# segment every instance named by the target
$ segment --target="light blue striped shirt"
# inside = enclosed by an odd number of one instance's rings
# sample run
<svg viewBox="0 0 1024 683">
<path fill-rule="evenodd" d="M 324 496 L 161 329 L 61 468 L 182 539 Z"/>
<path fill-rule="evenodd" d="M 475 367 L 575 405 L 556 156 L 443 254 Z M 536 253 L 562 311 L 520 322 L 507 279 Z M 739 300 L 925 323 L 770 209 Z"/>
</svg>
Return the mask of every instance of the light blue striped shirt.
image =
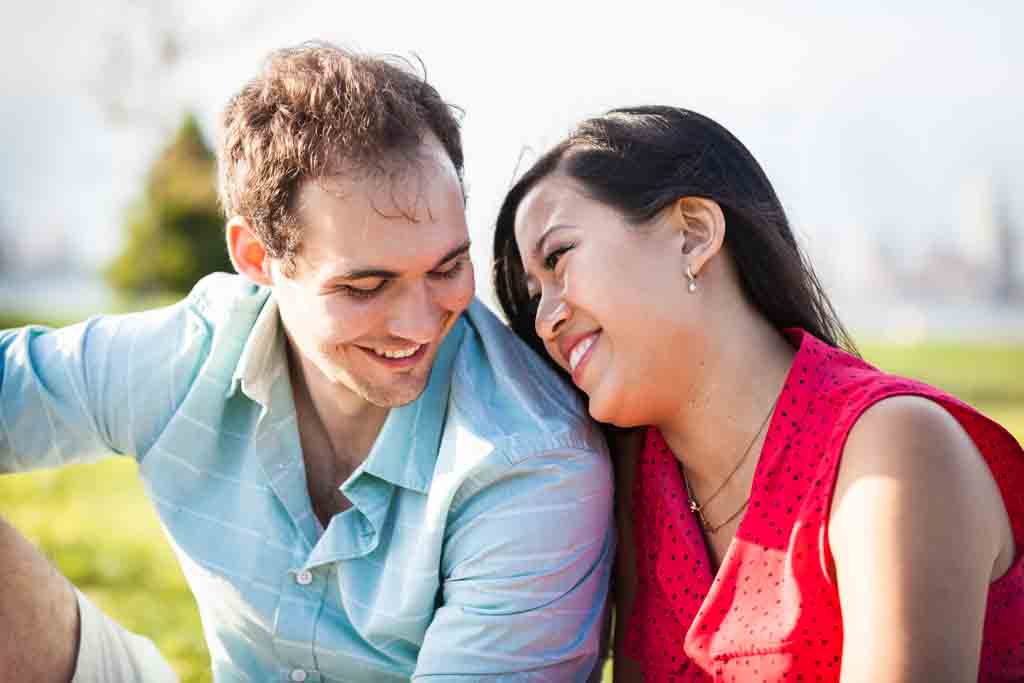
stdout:
<svg viewBox="0 0 1024 683">
<path fill-rule="evenodd" d="M 55 332 L 37 326 L 0 333 L 0 471 L 26 470 L 91 459 L 110 452 L 135 455 L 142 478 L 197 599 L 217 681 L 397 681 L 411 678 L 450 681 L 583 681 L 596 665 L 613 548 L 611 471 L 603 441 L 570 389 L 481 304 L 475 300 L 441 346 L 423 395 L 413 403 L 391 410 L 367 459 L 340 488 L 353 505 L 322 529 L 310 505 L 278 311 L 270 292 L 236 276 L 216 275 L 205 278 L 183 302 L 169 308 L 129 315 L 100 317 Z"/>
</svg>

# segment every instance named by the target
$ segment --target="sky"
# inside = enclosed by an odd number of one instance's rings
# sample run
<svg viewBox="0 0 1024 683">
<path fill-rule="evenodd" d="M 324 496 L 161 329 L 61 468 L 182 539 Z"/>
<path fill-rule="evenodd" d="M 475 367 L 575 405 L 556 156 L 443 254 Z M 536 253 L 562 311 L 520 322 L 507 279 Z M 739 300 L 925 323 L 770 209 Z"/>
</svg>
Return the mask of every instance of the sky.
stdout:
<svg viewBox="0 0 1024 683">
<path fill-rule="evenodd" d="M 298 7 L 260 1 L 108 0 L 80 3 L 39 0 L 8 7 L 0 36 L 0 227 L 6 231 L 3 250 L 40 263 L 58 258 L 88 267 L 100 267 L 120 248 L 124 210 L 139 193 L 144 171 L 188 110 L 195 111 L 212 142 L 219 110 L 274 48 L 320 38 L 367 51 L 419 56 L 430 80 L 447 100 L 462 107 L 473 255 L 481 281 L 489 269 L 490 233 L 501 197 L 522 165 L 563 136 L 575 121 L 616 106 L 655 103 L 687 107 L 713 117 L 742 139 L 766 169 L 803 240 L 823 258 L 840 259 L 851 237 L 866 235 L 912 258 L 934 243 L 957 243 L 961 189 L 990 181 L 1002 187 L 1019 222 L 1024 220 L 1024 43 L 1012 34 L 1024 24 L 1024 2 L 877 2 L 672 2 L 368 3 L 310 2 Z M 171 66 L 161 66 L 159 55 L 173 55 Z"/>
</svg>

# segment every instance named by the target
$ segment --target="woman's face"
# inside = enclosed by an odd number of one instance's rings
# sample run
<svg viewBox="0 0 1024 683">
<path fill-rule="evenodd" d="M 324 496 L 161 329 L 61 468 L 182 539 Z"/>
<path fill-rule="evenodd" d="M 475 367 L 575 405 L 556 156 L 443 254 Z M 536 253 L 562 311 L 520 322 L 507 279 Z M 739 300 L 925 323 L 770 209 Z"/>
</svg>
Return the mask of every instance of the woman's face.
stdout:
<svg viewBox="0 0 1024 683">
<path fill-rule="evenodd" d="M 551 357 L 572 376 L 574 383 L 589 396 L 590 414 L 597 420 L 623 426 L 655 424 L 678 409 L 686 384 L 685 358 L 692 356 L 699 338 L 691 324 L 695 314 L 686 292 L 686 262 L 683 252 L 686 236 L 673 212 L 666 211 L 640 227 L 629 223 L 619 211 L 587 196 L 581 183 L 557 173 L 538 182 L 524 198 L 516 212 L 515 235 L 527 277 L 527 289 L 537 304 L 536 330 Z"/>
</svg>

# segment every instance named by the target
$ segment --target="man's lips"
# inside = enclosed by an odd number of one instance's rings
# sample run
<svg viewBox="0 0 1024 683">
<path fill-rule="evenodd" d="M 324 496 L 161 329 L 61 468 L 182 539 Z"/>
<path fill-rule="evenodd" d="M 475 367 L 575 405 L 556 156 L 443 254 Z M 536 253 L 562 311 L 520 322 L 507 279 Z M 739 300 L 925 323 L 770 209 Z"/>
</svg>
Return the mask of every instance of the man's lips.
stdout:
<svg viewBox="0 0 1024 683">
<path fill-rule="evenodd" d="M 417 347 L 409 347 L 402 349 L 371 348 L 362 346 L 358 346 L 369 358 L 386 367 L 397 370 L 408 369 L 418 364 L 426 354 L 430 346 L 429 344 L 421 344 Z M 397 357 L 391 357 L 382 354 L 386 352 L 393 355 L 404 354 Z"/>
</svg>

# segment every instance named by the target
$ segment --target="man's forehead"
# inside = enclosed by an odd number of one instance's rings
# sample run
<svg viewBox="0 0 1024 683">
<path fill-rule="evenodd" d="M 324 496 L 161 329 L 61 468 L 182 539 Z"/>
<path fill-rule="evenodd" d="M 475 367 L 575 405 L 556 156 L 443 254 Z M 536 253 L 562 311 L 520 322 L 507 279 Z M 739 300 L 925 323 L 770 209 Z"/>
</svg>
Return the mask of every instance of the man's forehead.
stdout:
<svg viewBox="0 0 1024 683">
<path fill-rule="evenodd" d="M 469 239 L 461 191 L 454 178 L 445 179 L 436 177 L 431 179 L 409 178 L 397 182 L 339 177 L 325 183 L 310 184 L 302 194 L 304 204 L 298 214 L 302 224 L 302 240 L 296 257 L 300 265 L 328 277 L 355 270 L 378 269 L 402 272 L 429 268 L 446 253 L 458 248 Z"/>
<path fill-rule="evenodd" d="M 390 277 L 427 272 L 441 266 L 447 261 L 468 252 L 469 238 L 465 231 L 428 229 L 420 232 L 414 227 L 400 239 L 395 239 L 393 234 L 380 234 L 363 242 L 346 241 L 342 248 L 311 249 L 298 257 L 318 281 L 374 277 Z"/>
</svg>

